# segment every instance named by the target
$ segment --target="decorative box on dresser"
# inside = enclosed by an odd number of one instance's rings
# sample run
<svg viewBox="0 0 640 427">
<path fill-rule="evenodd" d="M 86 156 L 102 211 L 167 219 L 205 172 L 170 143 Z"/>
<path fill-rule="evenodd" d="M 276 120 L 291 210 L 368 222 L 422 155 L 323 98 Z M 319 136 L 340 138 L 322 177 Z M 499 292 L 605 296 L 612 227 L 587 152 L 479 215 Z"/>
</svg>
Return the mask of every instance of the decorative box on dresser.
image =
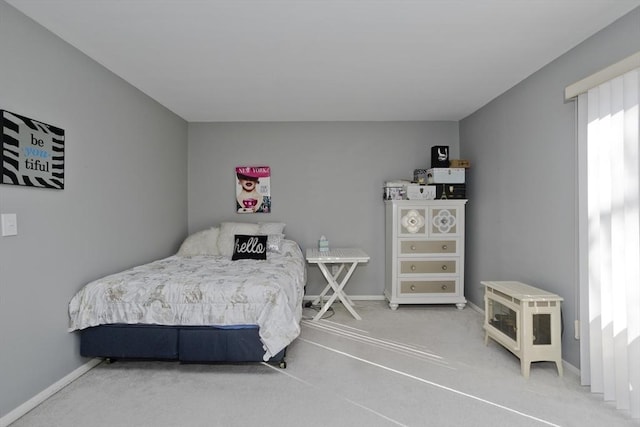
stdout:
<svg viewBox="0 0 640 427">
<path fill-rule="evenodd" d="M 396 310 L 400 304 L 455 304 L 459 309 L 463 309 L 467 302 L 464 296 L 464 252 L 465 206 L 467 199 L 455 200 L 385 200 L 385 217 L 386 221 L 385 240 L 386 269 L 385 295 L 392 310 Z"/>
</svg>

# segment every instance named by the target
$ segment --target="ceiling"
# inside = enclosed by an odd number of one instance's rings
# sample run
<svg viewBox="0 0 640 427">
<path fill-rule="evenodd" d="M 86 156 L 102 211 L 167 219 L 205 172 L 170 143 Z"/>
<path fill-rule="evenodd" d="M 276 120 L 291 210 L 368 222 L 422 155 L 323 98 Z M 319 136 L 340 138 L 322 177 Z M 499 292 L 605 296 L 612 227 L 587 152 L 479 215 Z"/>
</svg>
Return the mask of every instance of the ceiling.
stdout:
<svg viewBox="0 0 640 427">
<path fill-rule="evenodd" d="M 155 100 L 188 121 L 353 121 L 458 120 L 462 119 L 621 16 L 640 5 L 639 0 L 227 0 L 5 0 L 7 2 Z"/>
</svg>

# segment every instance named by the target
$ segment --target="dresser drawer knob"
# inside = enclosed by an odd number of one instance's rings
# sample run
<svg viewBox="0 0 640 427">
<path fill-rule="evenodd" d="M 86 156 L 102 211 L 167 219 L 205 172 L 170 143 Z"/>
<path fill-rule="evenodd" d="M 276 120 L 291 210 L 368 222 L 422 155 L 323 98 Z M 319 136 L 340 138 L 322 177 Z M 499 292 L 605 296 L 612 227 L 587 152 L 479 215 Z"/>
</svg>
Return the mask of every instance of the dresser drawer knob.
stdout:
<svg viewBox="0 0 640 427">
<path fill-rule="evenodd" d="M 415 271 L 416 270 L 416 266 L 415 265 L 411 265 L 411 267 L 410 267 L 412 271 Z"/>
<path fill-rule="evenodd" d="M 442 250 L 447 250 L 448 248 L 449 247 L 445 244 L 442 245 Z"/>
<path fill-rule="evenodd" d="M 415 245 L 411 245 L 410 249 L 414 251 L 416 250 L 416 246 Z"/>
<path fill-rule="evenodd" d="M 442 290 L 447 290 L 447 285 L 445 284 L 444 283 L 441 287 Z"/>
<path fill-rule="evenodd" d="M 445 271 L 447 270 L 447 265 L 442 265 L 442 270 Z"/>
<path fill-rule="evenodd" d="M 411 288 L 410 286 L 411 291 L 415 291 L 416 289 L 415 285 L 411 285 Z"/>
</svg>

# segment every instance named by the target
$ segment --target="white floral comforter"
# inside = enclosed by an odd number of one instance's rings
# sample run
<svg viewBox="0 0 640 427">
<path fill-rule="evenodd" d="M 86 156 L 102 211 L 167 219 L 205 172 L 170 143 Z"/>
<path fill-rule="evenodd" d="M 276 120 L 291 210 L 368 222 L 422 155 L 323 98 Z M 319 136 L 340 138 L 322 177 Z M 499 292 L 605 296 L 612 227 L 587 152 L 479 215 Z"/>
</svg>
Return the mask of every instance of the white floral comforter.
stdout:
<svg viewBox="0 0 640 427">
<path fill-rule="evenodd" d="M 268 360 L 284 348 L 299 335 L 303 296 L 306 274 L 304 257 L 297 243 L 284 239 L 282 254 L 269 252 L 267 261 L 244 260 L 232 261 L 228 257 L 216 256 L 181 257 L 176 255 L 105 277 L 88 284 L 75 295 L 69 305 L 70 331 L 105 324 L 123 323 L 128 324 L 193 325 L 259 325 L 259 333 L 265 349 L 264 360 Z"/>
</svg>

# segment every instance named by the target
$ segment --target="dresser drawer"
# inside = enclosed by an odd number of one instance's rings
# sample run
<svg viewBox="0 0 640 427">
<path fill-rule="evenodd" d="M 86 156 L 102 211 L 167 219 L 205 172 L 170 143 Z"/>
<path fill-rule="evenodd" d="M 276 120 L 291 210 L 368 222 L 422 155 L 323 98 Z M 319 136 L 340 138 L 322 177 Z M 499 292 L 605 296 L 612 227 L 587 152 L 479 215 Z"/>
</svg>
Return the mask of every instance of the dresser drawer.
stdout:
<svg viewBox="0 0 640 427">
<path fill-rule="evenodd" d="M 457 271 L 457 259 L 441 259 L 439 260 L 403 260 L 399 261 L 400 268 L 399 269 L 400 274 L 455 274 Z"/>
<path fill-rule="evenodd" d="M 446 280 L 432 281 L 428 280 L 412 281 L 401 280 L 400 283 L 400 294 L 421 294 L 425 293 L 429 294 L 448 293 L 455 293 L 456 289 L 456 280 Z"/>
<path fill-rule="evenodd" d="M 457 254 L 457 240 L 439 240 L 435 241 L 423 240 L 401 240 L 399 243 L 399 255 L 424 254 Z"/>
</svg>

